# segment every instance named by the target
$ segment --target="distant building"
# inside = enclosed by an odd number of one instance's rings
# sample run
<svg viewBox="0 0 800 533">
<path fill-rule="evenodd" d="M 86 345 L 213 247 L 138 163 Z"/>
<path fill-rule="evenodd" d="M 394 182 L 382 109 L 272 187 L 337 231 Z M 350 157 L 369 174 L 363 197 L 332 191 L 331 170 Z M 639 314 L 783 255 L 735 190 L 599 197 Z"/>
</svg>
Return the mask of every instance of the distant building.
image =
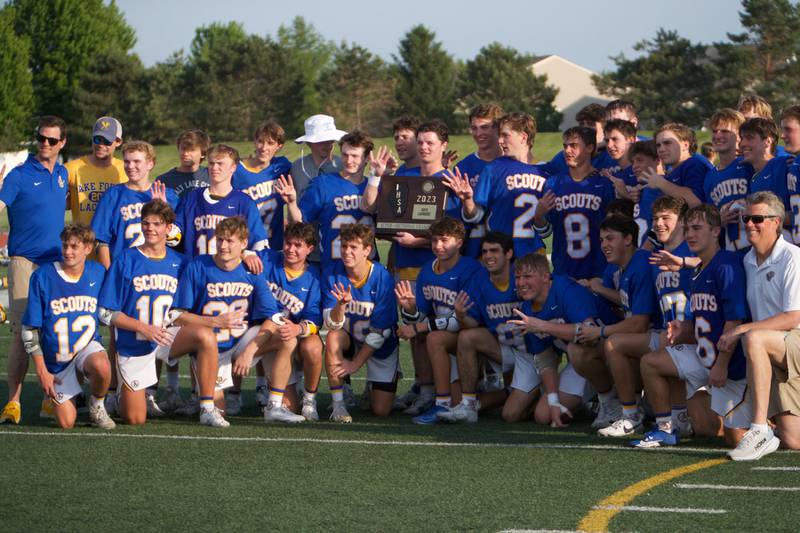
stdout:
<svg viewBox="0 0 800 533">
<path fill-rule="evenodd" d="M 576 125 L 575 114 L 583 107 L 591 103 L 599 103 L 604 105 L 611 100 L 599 93 L 592 82 L 591 78 L 594 73 L 588 69 L 565 59 L 557 55 L 537 56 L 530 68 L 537 75 L 547 75 L 547 83 L 559 89 L 554 101 L 554 108 L 563 114 L 563 120 L 560 126 L 561 131 L 572 126 Z"/>
</svg>

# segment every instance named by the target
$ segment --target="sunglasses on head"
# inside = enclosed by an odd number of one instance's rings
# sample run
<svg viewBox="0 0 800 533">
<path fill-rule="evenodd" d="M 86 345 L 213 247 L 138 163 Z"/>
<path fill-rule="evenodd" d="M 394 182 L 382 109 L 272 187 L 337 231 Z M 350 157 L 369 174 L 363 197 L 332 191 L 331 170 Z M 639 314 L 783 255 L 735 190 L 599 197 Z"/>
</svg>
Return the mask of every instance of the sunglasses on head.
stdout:
<svg viewBox="0 0 800 533">
<path fill-rule="evenodd" d="M 102 136 L 93 136 L 93 143 L 106 146 L 110 146 L 114 143 L 111 141 Z"/>
<path fill-rule="evenodd" d="M 39 143 L 43 144 L 46 143 L 50 146 L 54 146 L 60 142 L 60 139 L 57 138 L 47 137 L 43 135 L 39 134 L 36 135 L 36 139 Z"/>
<path fill-rule="evenodd" d="M 741 219 L 744 224 L 751 222 L 754 224 L 759 224 L 764 223 L 765 219 L 772 218 L 780 218 L 775 215 L 741 215 Z"/>
</svg>

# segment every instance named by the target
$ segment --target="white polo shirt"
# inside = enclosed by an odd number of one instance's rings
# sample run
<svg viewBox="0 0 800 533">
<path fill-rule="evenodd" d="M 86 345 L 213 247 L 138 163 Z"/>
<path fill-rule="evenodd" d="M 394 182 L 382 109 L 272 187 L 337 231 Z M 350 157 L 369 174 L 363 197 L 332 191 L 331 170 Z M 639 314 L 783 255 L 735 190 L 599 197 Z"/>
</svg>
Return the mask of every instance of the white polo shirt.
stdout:
<svg viewBox="0 0 800 533">
<path fill-rule="evenodd" d="M 747 280 L 747 299 L 753 321 L 760 321 L 771 317 L 783 312 L 800 311 L 800 247 L 788 243 L 781 235 L 776 242 L 770 255 L 761 265 L 757 265 L 755 248 L 751 248 L 744 258 L 744 264 Z M 800 323 L 794 327 L 800 327 Z"/>
</svg>

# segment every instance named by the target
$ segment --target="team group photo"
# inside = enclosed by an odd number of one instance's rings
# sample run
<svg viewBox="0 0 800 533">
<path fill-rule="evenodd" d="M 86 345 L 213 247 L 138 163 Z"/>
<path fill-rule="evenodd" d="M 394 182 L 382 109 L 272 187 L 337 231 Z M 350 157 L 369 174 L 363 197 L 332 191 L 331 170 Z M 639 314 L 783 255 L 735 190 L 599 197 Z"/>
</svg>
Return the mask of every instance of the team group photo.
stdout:
<svg viewBox="0 0 800 533">
<path fill-rule="evenodd" d="M 0 5 L 1 69 L 15 89 L 0 89 L 0 208 L 8 243 L 0 269 L 7 287 L 6 323 L 0 325 L 4 362 L 0 431 L 7 481 L 0 495 L 9 511 L 3 530 L 193 529 L 513 531 L 792 530 L 800 434 L 800 68 L 799 5 L 788 0 L 730 2 L 731 27 L 712 44 L 695 44 L 663 28 L 597 74 L 558 56 L 532 56 L 487 38 L 475 59 L 454 60 L 421 21 L 403 36 L 390 64 L 358 44 L 336 43 L 301 16 L 266 37 L 247 33 L 242 22 L 199 24 L 189 50 L 147 68 L 132 51 L 144 12 L 129 2 L 11 0 Z M 73 508 L 62 515 L 25 504 L 55 488 L 55 508 Z M 46 19 L 60 30 L 47 34 L 33 21 Z M 92 37 L 69 32 L 81 20 Z"/>
</svg>

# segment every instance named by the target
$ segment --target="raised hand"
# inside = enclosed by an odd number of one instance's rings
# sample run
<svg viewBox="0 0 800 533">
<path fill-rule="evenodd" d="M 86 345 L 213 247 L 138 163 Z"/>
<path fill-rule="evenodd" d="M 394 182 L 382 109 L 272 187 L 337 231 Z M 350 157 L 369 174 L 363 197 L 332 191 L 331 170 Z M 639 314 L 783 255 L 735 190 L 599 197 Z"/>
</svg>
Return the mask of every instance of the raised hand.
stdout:
<svg viewBox="0 0 800 533">
<path fill-rule="evenodd" d="M 668 251 L 666 250 L 659 250 L 659 251 L 652 253 L 649 258 L 649 262 L 651 265 L 658 266 L 659 270 L 676 272 L 680 271 L 683 265 L 683 258 L 676 256 Z"/>
<path fill-rule="evenodd" d="M 473 199 L 474 193 L 469 181 L 469 177 L 465 172 L 463 175 L 457 167 L 454 170 L 449 172 L 442 180 L 443 184 L 450 188 L 462 202 Z"/>
<path fill-rule="evenodd" d="M 469 295 L 464 291 L 460 291 L 457 296 L 454 303 L 454 309 L 457 319 L 461 322 L 465 317 L 468 310 L 474 306 L 474 302 L 470 301 Z"/>
<path fill-rule="evenodd" d="M 376 176 L 382 176 L 387 175 L 387 170 L 391 156 L 388 148 L 384 145 L 379 148 L 377 152 L 370 152 L 369 159 L 370 165 L 373 171 Z"/>
<path fill-rule="evenodd" d="M 395 294 L 399 304 L 403 310 L 410 314 L 414 311 L 416 304 L 415 295 L 410 282 L 406 280 L 400 280 L 395 287 Z"/>
<path fill-rule="evenodd" d="M 555 208 L 556 200 L 556 196 L 552 190 L 548 190 L 538 202 L 536 207 L 535 214 L 535 218 L 540 219 L 544 218 L 551 210 Z"/>
<path fill-rule="evenodd" d="M 458 158 L 458 152 L 454 150 L 448 150 L 443 153 L 442 162 L 442 166 L 445 168 L 449 168 Z"/>
<path fill-rule="evenodd" d="M 337 300 L 337 304 L 342 306 L 346 306 L 352 299 L 351 287 L 349 284 L 346 288 L 343 283 L 337 281 L 330 290 L 330 294 Z"/>
<path fill-rule="evenodd" d="M 166 202 L 166 186 L 162 181 L 156 180 L 151 184 L 150 189 L 151 194 L 153 199 L 158 199 Z"/>
<path fill-rule="evenodd" d="M 297 195 L 291 175 L 282 175 L 278 178 L 278 182 L 276 189 L 285 203 L 288 204 L 294 204 L 297 200 Z"/>
</svg>

